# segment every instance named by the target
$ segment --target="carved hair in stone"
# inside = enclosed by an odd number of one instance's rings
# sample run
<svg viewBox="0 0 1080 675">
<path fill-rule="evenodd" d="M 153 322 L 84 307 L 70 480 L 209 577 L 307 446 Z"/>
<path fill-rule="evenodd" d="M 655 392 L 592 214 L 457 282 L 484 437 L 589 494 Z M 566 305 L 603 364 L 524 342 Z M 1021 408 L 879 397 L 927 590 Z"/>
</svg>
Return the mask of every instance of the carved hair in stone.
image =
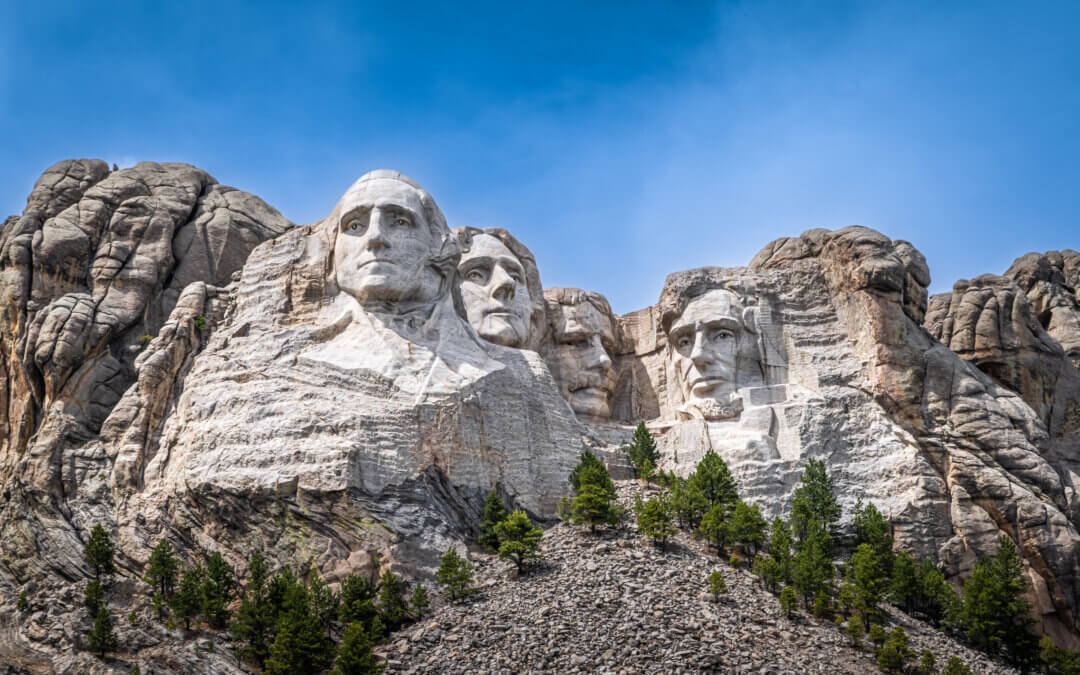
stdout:
<svg viewBox="0 0 1080 675">
<path fill-rule="evenodd" d="M 674 383 L 681 401 L 678 407 L 678 417 L 717 420 L 736 418 L 742 412 L 743 402 L 739 389 L 779 383 L 782 373 L 770 373 L 769 365 L 786 367 L 777 336 L 770 336 L 769 326 L 762 326 L 757 299 L 742 289 L 712 281 L 703 283 L 690 283 L 672 294 L 665 288 L 666 301 L 661 317 L 661 328 L 667 339 L 669 381 Z"/>
<path fill-rule="evenodd" d="M 481 229 L 467 227 L 454 229 L 462 252 L 458 268 L 458 281 L 462 302 L 469 322 L 481 337 L 491 342 L 514 348 L 536 349 L 544 333 L 545 307 L 543 291 L 537 266 L 531 252 L 515 238 L 502 228 Z"/>
<path fill-rule="evenodd" d="M 602 421 L 610 418 L 615 384 L 615 371 L 612 358 L 618 339 L 618 324 L 606 299 L 598 293 L 576 289 L 552 288 L 544 291 L 550 333 L 544 343 L 544 357 L 571 408 L 577 415 Z"/>
<path fill-rule="evenodd" d="M 364 175 L 351 186 L 338 203 L 330 217 L 331 224 L 335 229 L 332 258 L 333 276 L 339 289 L 353 296 L 363 305 L 373 309 L 399 313 L 419 305 L 430 304 L 449 293 L 460 253 L 456 241 L 449 231 L 445 218 L 429 194 L 408 177 L 394 171 L 378 170 Z"/>
</svg>

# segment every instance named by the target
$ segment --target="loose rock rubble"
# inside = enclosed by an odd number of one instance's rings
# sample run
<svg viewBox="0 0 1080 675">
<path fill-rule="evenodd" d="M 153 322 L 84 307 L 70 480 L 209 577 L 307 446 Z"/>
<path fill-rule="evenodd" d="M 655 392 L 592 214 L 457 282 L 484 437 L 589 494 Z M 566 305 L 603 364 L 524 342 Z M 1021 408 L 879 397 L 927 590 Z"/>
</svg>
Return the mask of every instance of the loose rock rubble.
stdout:
<svg viewBox="0 0 1080 675">
<path fill-rule="evenodd" d="M 781 615 L 777 598 L 762 588 L 745 566 L 737 570 L 683 532 L 662 552 L 638 534 L 629 514 L 634 495 L 643 490 L 635 481 L 619 482 L 620 501 L 629 511 L 622 528 L 592 534 L 586 529 L 559 524 L 545 531 L 542 549 L 543 561 L 519 580 L 512 579 L 512 566 L 489 554 L 473 554 L 478 595 L 459 605 L 442 604 L 432 616 L 394 636 L 383 651 L 390 673 L 518 672 L 603 673 L 682 673 L 703 672 L 784 674 L 877 672 L 876 662 L 869 648 L 853 649 L 839 626 L 800 613 L 789 621 Z M 903 626 L 917 655 L 930 648 L 941 667 L 951 656 L 959 656 L 977 673 L 1011 673 L 1015 671 L 967 648 L 923 623 L 889 607 L 890 623 Z M 714 569 L 722 570 L 729 593 L 714 603 L 705 579 Z"/>
</svg>

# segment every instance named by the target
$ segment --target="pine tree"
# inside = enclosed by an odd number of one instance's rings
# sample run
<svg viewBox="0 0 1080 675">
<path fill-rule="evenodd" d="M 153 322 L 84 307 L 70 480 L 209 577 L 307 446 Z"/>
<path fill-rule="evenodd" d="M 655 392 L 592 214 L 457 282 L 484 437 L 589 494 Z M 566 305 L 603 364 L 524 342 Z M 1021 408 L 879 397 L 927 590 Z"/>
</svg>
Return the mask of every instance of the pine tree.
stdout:
<svg viewBox="0 0 1080 675">
<path fill-rule="evenodd" d="M 329 666 L 333 656 L 333 642 L 324 634 L 322 626 L 310 610 L 310 601 L 307 587 L 294 581 L 284 589 L 283 604 L 278 615 L 276 635 L 270 649 L 265 671 L 269 675 L 284 675 L 288 673 L 316 673 Z"/>
<path fill-rule="evenodd" d="M 184 572 L 181 578 L 178 590 L 172 599 L 171 606 L 177 618 L 184 621 L 185 630 L 189 630 L 191 619 L 197 616 L 202 606 L 202 587 L 204 571 L 201 565 L 197 566 Z"/>
<path fill-rule="evenodd" d="M 647 479 L 649 475 L 646 464 L 654 468 L 659 462 L 660 457 L 654 440 L 643 421 L 637 425 L 630 444 L 626 448 L 628 459 L 637 477 Z"/>
<path fill-rule="evenodd" d="M 618 523 L 621 514 L 616 501 L 617 496 L 614 485 L 607 470 L 601 463 L 587 465 L 580 473 L 578 482 L 579 486 L 577 494 L 572 501 L 572 521 L 576 524 L 584 523 L 589 525 L 591 531 L 595 533 L 597 527 L 604 524 L 611 525 Z"/>
<path fill-rule="evenodd" d="M 575 493 L 579 492 L 581 488 L 582 477 L 585 471 L 591 467 L 597 467 L 604 468 L 606 473 L 606 468 L 592 452 L 585 450 L 580 456 L 579 462 L 572 471 L 569 477 L 569 481 Z M 612 483 L 612 491 L 614 491 L 614 486 Z"/>
<path fill-rule="evenodd" d="M 719 601 L 719 596 L 722 595 L 727 594 L 728 591 L 725 579 L 719 570 L 714 570 L 708 578 L 709 588 L 714 597 L 714 601 Z"/>
<path fill-rule="evenodd" d="M 411 604 L 414 615 L 417 620 L 422 619 L 430 606 L 430 602 L 427 591 L 421 583 L 417 581 L 412 595 Z"/>
<path fill-rule="evenodd" d="M 714 450 L 709 449 L 687 481 L 700 489 L 710 507 L 720 504 L 729 509 L 733 509 L 738 500 L 737 486 L 726 463 Z"/>
<path fill-rule="evenodd" d="M 378 608 L 379 616 L 389 632 L 396 631 L 409 621 L 408 605 L 405 596 L 405 586 L 401 580 L 388 569 L 382 575 L 380 579 Z"/>
<path fill-rule="evenodd" d="M 792 577 L 792 547 L 793 541 L 789 525 L 784 519 L 776 517 L 772 524 L 768 548 L 769 556 L 776 564 L 780 579 L 785 582 L 790 582 Z"/>
<path fill-rule="evenodd" d="M 498 554 L 500 559 L 509 560 L 515 564 L 519 573 L 523 572 L 526 565 L 529 561 L 539 558 L 540 543 L 543 531 L 540 527 L 534 526 L 524 511 L 516 510 L 495 527 L 495 533 L 498 543 Z"/>
<path fill-rule="evenodd" d="M 722 504 L 714 504 L 705 514 L 701 521 L 697 531 L 710 544 L 715 547 L 718 556 L 722 556 L 729 537 L 730 530 L 728 520 L 728 509 Z"/>
<path fill-rule="evenodd" d="M 935 675 L 936 671 L 936 658 L 933 653 L 933 652 L 925 648 L 920 659 L 919 670 L 923 675 Z"/>
<path fill-rule="evenodd" d="M 951 656 L 942 671 L 941 675 L 973 675 L 970 667 L 962 660 L 956 656 Z"/>
<path fill-rule="evenodd" d="M 870 621 L 876 619 L 879 614 L 878 606 L 885 593 L 889 581 L 882 564 L 877 550 L 869 543 L 861 543 L 857 548 L 851 559 L 851 574 L 854 587 L 854 606 L 863 616 L 865 620 Z"/>
<path fill-rule="evenodd" d="M 968 641 L 974 646 L 992 654 L 1003 653 L 1014 665 L 1026 666 L 1034 661 L 1037 647 L 1036 640 L 1030 629 L 1033 622 L 1030 616 L 1030 607 L 1023 597 L 1026 587 L 1022 563 L 1011 537 L 1003 535 L 999 538 L 999 549 L 994 557 L 981 559 L 963 589 L 962 620 Z"/>
<path fill-rule="evenodd" d="M 471 593 L 472 567 L 468 562 L 459 556 L 454 548 L 450 547 L 441 559 L 441 564 L 436 574 L 437 582 L 449 594 L 451 601 L 456 601 Z"/>
<path fill-rule="evenodd" d="M 841 511 L 834 494 L 832 479 L 827 475 L 824 465 L 821 461 L 810 458 L 801 477 L 800 483 L 796 490 L 792 506 L 791 525 L 797 549 L 801 548 L 804 542 L 817 529 L 824 530 L 828 534 L 833 524 L 840 519 Z M 831 548 L 825 554 L 831 554 Z"/>
<path fill-rule="evenodd" d="M 378 662 L 377 657 L 372 653 L 373 640 L 363 625 L 358 622 L 353 622 L 346 626 L 339 646 L 331 675 L 376 675 L 384 671 L 384 666 Z"/>
<path fill-rule="evenodd" d="M 351 574 L 343 580 L 339 597 L 340 599 L 338 617 L 340 623 L 345 626 L 355 622 L 361 624 L 373 639 L 377 639 L 381 636 L 373 631 L 373 623 L 379 614 L 375 602 L 378 590 L 375 584 L 361 575 Z"/>
<path fill-rule="evenodd" d="M 114 556 L 114 546 L 107 531 L 98 523 L 92 528 L 90 536 L 84 552 L 84 560 L 91 570 L 96 580 L 102 581 L 115 573 Z"/>
<path fill-rule="evenodd" d="M 634 507 L 638 529 L 656 545 L 665 550 L 668 541 L 677 531 L 673 524 L 673 511 L 670 499 L 666 494 L 661 494 L 644 501 L 637 497 Z"/>
<path fill-rule="evenodd" d="M 685 481 L 670 474 L 665 480 L 672 497 L 672 504 L 676 518 L 680 527 L 688 530 L 695 531 L 699 528 L 703 517 L 710 507 L 699 481 Z"/>
<path fill-rule="evenodd" d="M 754 556 L 765 540 L 765 536 L 768 525 L 761 513 L 759 506 L 749 506 L 740 499 L 736 504 L 729 519 L 728 527 L 730 540 L 741 545 L 745 551 Z"/>
<path fill-rule="evenodd" d="M 269 570 L 266 560 L 261 551 L 256 550 L 250 555 L 247 569 L 248 581 L 238 609 L 236 619 L 231 628 L 234 640 L 242 645 L 241 652 L 248 658 L 256 662 L 260 668 L 264 666 L 273 638 L 273 630 L 277 617 L 275 608 L 271 606 L 267 585 Z M 184 594 L 184 580 L 182 580 L 180 595 Z"/>
<path fill-rule="evenodd" d="M 219 552 L 215 552 L 207 560 L 205 570 L 202 579 L 202 612 L 208 623 L 219 629 L 226 627 L 229 623 L 230 613 L 228 606 L 234 593 L 236 586 L 235 574 L 232 568 L 224 559 Z"/>
<path fill-rule="evenodd" d="M 485 502 L 482 521 L 480 526 L 481 532 L 479 543 L 489 550 L 497 552 L 499 547 L 498 537 L 495 533 L 495 527 L 507 518 L 508 512 L 501 498 L 492 490 L 488 495 Z"/>
<path fill-rule="evenodd" d="M 316 619 L 326 632 L 327 639 L 331 639 L 331 633 L 334 621 L 338 611 L 338 596 L 324 583 L 317 570 L 312 572 L 308 589 L 311 613 Z"/>
<path fill-rule="evenodd" d="M 171 542 L 167 539 L 162 539 L 154 549 L 149 560 L 144 580 L 154 588 L 167 603 L 172 598 L 179 566 L 179 562 L 174 552 Z"/>
<path fill-rule="evenodd" d="M 889 633 L 884 643 L 878 651 L 878 665 L 881 670 L 892 673 L 901 672 L 904 668 L 906 662 L 912 658 L 913 654 L 909 648 L 909 639 L 902 627 L 898 626 Z"/>
<path fill-rule="evenodd" d="M 828 591 L 833 574 L 832 560 L 829 554 L 830 547 L 828 533 L 821 527 L 820 522 L 812 525 L 792 560 L 792 581 L 796 589 L 803 595 L 804 603 L 808 606 L 819 591 Z"/>
<path fill-rule="evenodd" d="M 891 574 L 893 559 L 893 542 L 890 525 L 871 502 L 864 506 L 860 500 L 856 505 L 853 520 L 853 524 L 856 536 L 856 546 L 864 543 L 870 545 L 874 550 L 880 564 L 887 577 Z"/>
<path fill-rule="evenodd" d="M 862 617 L 858 614 L 854 614 L 848 618 L 845 631 L 851 642 L 851 647 L 858 648 L 859 644 L 865 633 L 864 622 Z"/>
<path fill-rule="evenodd" d="M 97 653 L 103 659 L 107 653 L 117 650 L 117 639 L 110 616 L 106 608 L 102 606 L 98 610 L 95 617 L 94 626 L 87 639 L 90 650 Z"/>
<path fill-rule="evenodd" d="M 885 632 L 881 625 L 876 623 L 871 623 L 868 634 L 871 643 L 875 645 L 875 649 L 880 648 L 884 643 L 887 637 Z"/>
<path fill-rule="evenodd" d="M 95 578 L 88 583 L 84 596 L 84 605 L 88 610 L 90 616 L 96 616 L 101 608 L 105 606 L 104 592 L 102 584 Z"/>
<path fill-rule="evenodd" d="M 29 602 L 25 591 L 21 591 L 18 596 L 17 601 L 17 609 L 19 612 L 23 612 L 29 609 Z"/>
<path fill-rule="evenodd" d="M 795 609 L 797 602 L 797 596 L 794 589 L 790 586 L 785 586 L 780 595 L 779 599 L 781 610 L 785 617 L 790 619 Z"/>
</svg>

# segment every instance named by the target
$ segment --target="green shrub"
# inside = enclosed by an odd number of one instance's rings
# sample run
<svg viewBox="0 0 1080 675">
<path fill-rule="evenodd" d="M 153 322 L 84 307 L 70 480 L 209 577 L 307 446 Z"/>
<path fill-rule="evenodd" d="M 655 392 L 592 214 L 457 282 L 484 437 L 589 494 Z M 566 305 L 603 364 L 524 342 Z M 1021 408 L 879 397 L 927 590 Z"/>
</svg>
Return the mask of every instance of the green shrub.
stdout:
<svg viewBox="0 0 1080 675">
<path fill-rule="evenodd" d="M 785 586 L 780 595 L 779 599 L 781 610 L 785 617 L 791 618 L 795 610 L 798 600 L 796 593 L 793 587 L 789 586 Z"/>
<path fill-rule="evenodd" d="M 714 597 L 714 601 L 719 601 L 719 596 L 727 594 L 728 591 L 725 579 L 719 570 L 714 570 L 708 578 L 709 588 Z"/>
</svg>

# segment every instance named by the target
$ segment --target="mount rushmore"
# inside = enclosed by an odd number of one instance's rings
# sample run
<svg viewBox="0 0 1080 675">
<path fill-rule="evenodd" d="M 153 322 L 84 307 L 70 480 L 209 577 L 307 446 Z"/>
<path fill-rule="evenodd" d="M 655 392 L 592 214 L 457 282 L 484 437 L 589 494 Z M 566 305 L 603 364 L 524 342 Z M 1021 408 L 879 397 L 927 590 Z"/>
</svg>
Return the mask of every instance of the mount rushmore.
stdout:
<svg viewBox="0 0 1080 675">
<path fill-rule="evenodd" d="M 785 512 L 807 458 L 823 460 L 847 514 L 859 499 L 874 503 L 892 523 L 897 546 L 934 560 L 957 582 L 1005 533 L 1018 543 L 1043 631 L 1074 645 L 1080 583 L 1080 254 L 1070 251 L 1023 255 L 1005 273 L 957 282 L 951 292 L 929 298 L 930 270 L 917 248 L 867 228 L 817 229 L 769 243 L 743 268 L 699 268 L 669 274 L 656 304 L 618 317 L 599 291 L 542 287 L 541 266 L 523 242 L 501 228 L 450 227 L 432 196 L 403 174 L 379 170 L 360 177 L 320 222 L 296 227 L 269 205 L 188 165 L 145 163 L 118 171 L 97 160 L 68 160 L 51 167 L 37 180 L 22 215 L 7 218 L 0 232 L 0 600 L 10 615 L 20 588 L 57 599 L 86 572 L 81 550 L 91 527 L 100 522 L 114 535 L 119 566 L 137 575 L 163 535 L 181 549 L 219 551 L 239 566 L 255 546 L 279 562 L 313 563 L 330 582 L 387 563 L 413 575 L 431 574 L 439 554 L 472 538 L 489 490 L 539 520 L 551 520 L 580 454 L 591 449 L 616 475 L 629 476 L 621 448 L 641 420 L 656 435 L 663 467 L 685 475 L 710 448 L 728 461 L 745 497 L 771 515 Z M 1 658 L 71 645 L 58 599 L 54 628 L 36 635 L 11 628 Z"/>
</svg>

